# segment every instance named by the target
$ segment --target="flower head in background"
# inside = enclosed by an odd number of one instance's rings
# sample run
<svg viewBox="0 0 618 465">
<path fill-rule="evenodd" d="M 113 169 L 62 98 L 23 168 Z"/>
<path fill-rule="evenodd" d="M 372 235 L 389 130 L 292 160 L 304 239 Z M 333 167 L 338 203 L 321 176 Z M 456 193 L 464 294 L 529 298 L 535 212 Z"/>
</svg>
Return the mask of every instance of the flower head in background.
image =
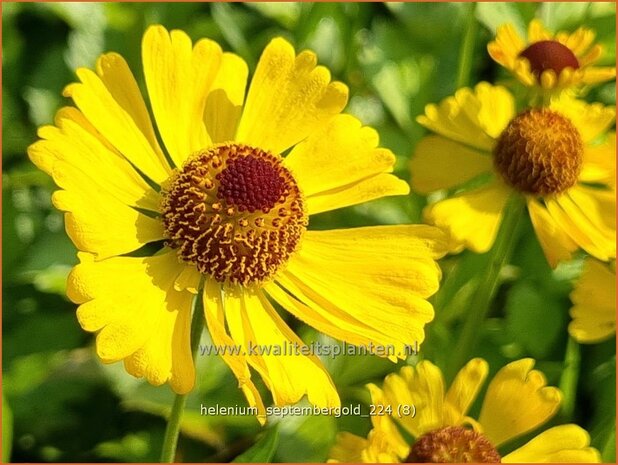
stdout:
<svg viewBox="0 0 618 465">
<path fill-rule="evenodd" d="M 538 86 L 544 90 L 559 90 L 570 87 L 603 82 L 615 78 L 616 72 L 615 67 L 604 67 L 594 66 L 602 54 L 602 46 L 594 43 L 595 35 L 594 31 L 582 27 L 571 34 L 564 32 L 553 34 L 547 31 L 539 20 L 535 19 L 529 23 L 527 40 L 522 39 L 512 24 L 506 24 L 498 28 L 495 40 L 488 44 L 488 52 L 493 59 L 512 73 L 526 86 Z"/>
<path fill-rule="evenodd" d="M 559 261 L 569 259 L 574 251 L 580 248 L 604 262 L 615 257 L 615 156 L 616 144 L 614 132 L 606 132 L 615 120 L 615 108 L 596 104 L 588 104 L 565 96 L 554 100 L 549 108 L 532 108 L 517 114 L 513 97 L 504 87 L 481 83 L 473 89 L 463 88 L 437 105 L 428 105 L 418 122 L 437 134 L 427 136 L 419 142 L 411 162 L 412 186 L 417 192 L 426 194 L 439 190 L 461 189 L 453 195 L 429 205 L 424 212 L 426 220 L 447 230 L 451 234 L 453 251 L 465 247 L 479 253 L 488 251 L 492 246 L 502 219 L 502 213 L 511 194 L 516 193 L 525 196 L 530 217 L 540 243 L 550 264 L 555 267 Z"/>
<path fill-rule="evenodd" d="M 574 304 L 570 311 L 572 319 L 568 329 L 571 336 L 581 343 L 594 343 L 603 341 L 615 335 L 616 329 L 616 284 L 615 261 L 607 264 L 589 257 L 585 260 L 583 271 L 571 294 L 571 300 Z"/>
<path fill-rule="evenodd" d="M 296 402 L 306 394 L 311 403 L 330 408 L 340 404 L 336 389 L 318 358 L 307 349 L 274 308 L 273 300 L 302 321 L 333 337 L 358 345 L 393 346 L 403 354 L 405 345 L 424 338 L 423 326 L 433 318 L 433 309 L 426 299 L 436 291 L 441 273 L 435 261 L 446 252 L 446 242 L 438 228 L 421 225 L 384 226 L 328 231 L 308 231 L 309 216 L 389 195 L 407 194 L 409 185 L 390 174 L 395 158 L 389 150 L 378 148 L 378 134 L 349 115 L 340 114 L 348 99 L 347 86 L 332 80 L 313 52 L 296 53 L 290 43 L 277 37 L 263 51 L 245 98 L 248 70 L 245 61 L 206 38 L 194 44 L 184 32 L 153 25 L 144 33 L 142 52 L 145 80 L 157 132 L 133 74 L 124 59 L 114 52 L 101 55 L 95 70 L 78 69 L 79 82 L 69 85 L 64 92 L 76 105 L 59 110 L 54 125 L 39 128 L 40 139 L 27 150 L 33 163 L 51 175 L 61 189 L 53 194 L 54 206 L 65 212 L 66 230 L 80 252 L 80 262 L 69 275 L 67 294 L 79 306 L 78 319 L 84 330 L 97 332 L 96 351 L 105 364 L 123 360 L 127 371 L 158 386 L 168 381 L 176 392 L 185 393 L 194 387 L 195 374 L 190 347 L 191 308 L 195 296 L 203 300 L 206 323 L 214 345 L 230 347 L 223 357 L 239 381 L 248 402 L 264 415 L 263 403 L 253 381 L 250 367 L 260 374 L 278 406 Z M 283 355 L 272 347 L 299 346 L 298 353 Z M 271 346 L 271 353 L 255 353 L 254 346 Z"/>
<path fill-rule="evenodd" d="M 595 463 L 600 462 L 600 453 L 589 446 L 590 440 L 588 433 L 577 425 L 571 424 L 552 427 L 540 433 L 522 446 L 505 455 L 499 451 L 512 440 L 532 431 L 549 421 L 558 410 L 562 395 L 557 388 L 546 386 L 546 381 L 541 371 L 533 370 L 534 362 L 531 358 L 513 362 L 500 369 L 489 383 L 478 418 L 473 418 L 468 415 L 488 375 L 488 365 L 483 359 L 473 359 L 461 369 L 447 391 L 440 369 L 428 361 L 422 361 L 415 367 L 406 366 L 396 373 L 387 376 L 381 389 L 372 384 L 368 385 L 371 395 L 371 404 L 393 415 L 371 416 L 373 428 L 366 439 L 349 433 L 340 433 L 330 455 L 330 462 L 397 463 L 532 463 L 536 462 Z M 415 414 L 403 414 L 405 406 L 415 406 Z M 412 441 L 405 440 L 399 428 L 411 437 Z"/>
</svg>

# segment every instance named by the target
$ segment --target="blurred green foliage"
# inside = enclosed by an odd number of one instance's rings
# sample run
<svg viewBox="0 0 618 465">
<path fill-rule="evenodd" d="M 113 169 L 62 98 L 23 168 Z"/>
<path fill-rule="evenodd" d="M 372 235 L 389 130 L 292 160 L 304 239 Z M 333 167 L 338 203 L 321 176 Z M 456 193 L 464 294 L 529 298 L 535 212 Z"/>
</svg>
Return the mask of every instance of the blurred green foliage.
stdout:
<svg viewBox="0 0 618 465">
<path fill-rule="evenodd" d="M 64 297 L 66 275 L 76 260 L 76 250 L 64 233 L 62 215 L 51 207 L 52 180 L 29 163 L 25 148 L 36 139 L 36 127 L 53 121 L 55 110 L 68 103 L 61 95 L 63 87 L 73 80 L 76 67 L 93 67 L 98 54 L 110 50 L 121 52 L 137 75 L 141 77 L 140 44 L 144 29 L 154 23 L 185 30 L 192 38 L 209 37 L 243 57 L 253 70 L 263 48 L 274 35 L 284 36 L 299 49 L 312 48 L 337 79 L 350 85 L 349 111 L 379 131 L 383 144 L 397 155 L 396 173 L 408 180 L 408 159 L 424 131 L 414 120 L 426 105 L 454 92 L 461 44 L 464 35 L 468 5 L 461 3 L 152 3 L 3 3 L 3 135 L 2 215 L 3 237 L 3 458 L 18 462 L 73 461 L 156 462 L 173 395 L 168 387 L 155 388 L 127 375 L 120 364 L 104 366 L 94 356 L 92 336 L 81 331 L 74 315 L 75 306 Z M 177 459 L 185 461 L 324 461 L 338 429 L 365 435 L 370 427 L 367 418 L 293 417 L 272 420 L 264 430 L 253 417 L 209 417 L 200 415 L 200 404 L 245 405 L 234 378 L 220 358 L 198 357 L 198 387 L 188 398 Z M 557 385 L 564 370 L 570 287 L 580 271 L 581 262 L 549 270 L 529 223 L 510 265 L 504 272 L 501 288 L 485 324 L 480 329 L 482 340 L 477 351 L 495 370 L 512 359 L 533 356 L 552 384 Z M 592 27 L 607 51 L 603 62 L 615 64 L 615 7 L 612 3 L 479 3 L 475 11 L 477 26 L 470 84 L 481 80 L 506 81 L 510 78 L 489 59 L 485 46 L 501 23 L 512 22 L 522 33 L 530 19 L 538 15 L 552 29 Z M 593 444 L 603 452 L 605 461 L 615 461 L 615 340 L 579 348 L 581 360 L 573 415 L 559 421 L 576 421 L 591 432 Z M 484 257 L 466 252 L 443 260 L 443 287 L 434 300 L 437 312 L 420 355 L 445 367 Z M 414 194 L 404 198 L 386 199 L 321 215 L 311 220 L 313 229 L 376 224 L 418 222 L 426 199 Z M 341 393 L 342 404 L 369 401 L 364 383 L 380 380 L 396 366 L 376 357 L 340 357 L 323 360 Z M 587 99 L 615 104 L 615 84 L 611 83 L 596 88 Z M 288 321 L 305 341 L 328 339 L 293 320 Z"/>
</svg>

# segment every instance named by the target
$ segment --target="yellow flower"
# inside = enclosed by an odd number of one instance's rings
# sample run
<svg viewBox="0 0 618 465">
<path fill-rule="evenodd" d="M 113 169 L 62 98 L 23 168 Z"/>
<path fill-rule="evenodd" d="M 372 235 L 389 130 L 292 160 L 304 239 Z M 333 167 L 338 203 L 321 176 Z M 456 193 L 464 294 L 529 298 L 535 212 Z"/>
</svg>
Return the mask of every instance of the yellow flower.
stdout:
<svg viewBox="0 0 618 465">
<path fill-rule="evenodd" d="M 593 66 L 602 54 L 602 47 L 598 44 L 593 45 L 595 37 L 594 31 L 581 27 L 573 33 L 561 32 L 554 34 L 547 31 L 539 20 L 535 19 L 529 23 L 527 41 L 523 40 L 511 24 L 507 24 L 498 28 L 495 40 L 488 44 L 488 52 L 493 59 L 512 73 L 526 86 L 539 86 L 544 90 L 557 90 L 584 84 L 593 84 L 613 79 L 616 74 L 615 67 L 601 67 Z"/>
<path fill-rule="evenodd" d="M 417 192 L 426 194 L 436 190 L 467 187 L 451 197 L 429 205 L 424 212 L 426 220 L 447 230 L 453 239 L 453 250 L 464 246 L 476 252 L 485 252 L 491 248 L 501 221 L 504 208 L 510 195 L 515 192 L 525 196 L 532 223 L 549 263 L 554 266 L 561 260 L 569 259 L 573 251 L 580 247 L 598 259 L 606 261 L 615 257 L 615 133 L 604 134 L 615 118 L 615 109 L 568 98 L 555 99 L 550 108 L 533 108 L 516 115 L 514 97 L 504 87 L 481 83 L 473 89 L 463 88 L 437 105 L 429 104 L 417 122 L 438 134 L 427 136 L 419 142 L 411 162 L 412 186 Z"/>
<path fill-rule="evenodd" d="M 616 331 L 616 284 L 615 261 L 608 265 L 589 257 L 585 260 L 583 272 L 570 296 L 574 305 L 570 311 L 572 320 L 569 326 L 569 332 L 579 343 L 596 343 L 612 337 Z"/>
<path fill-rule="evenodd" d="M 546 386 L 546 380 L 541 372 L 533 369 L 533 359 L 523 359 L 510 363 L 498 371 L 487 387 L 478 419 L 469 417 L 468 413 L 483 385 L 488 373 L 488 363 L 478 358 L 470 361 L 458 373 L 447 391 L 440 369 L 428 361 L 422 361 L 415 367 L 406 366 L 398 373 L 387 375 L 382 390 L 374 385 L 368 385 L 374 412 L 386 412 L 371 417 L 373 428 L 366 439 L 349 433 L 340 433 L 330 454 L 331 462 L 391 463 L 395 462 L 428 463 L 482 463 L 583 462 L 600 462 L 600 453 L 589 446 L 590 438 L 586 431 L 574 424 L 556 426 L 543 431 L 522 446 L 503 456 L 499 452 L 510 441 L 536 429 L 548 421 L 558 410 L 561 400 L 561 392 L 556 388 Z M 398 427 L 411 437 L 412 441 L 405 440 Z"/>
<path fill-rule="evenodd" d="M 330 74 L 308 50 L 297 55 L 291 45 L 280 37 L 271 41 L 262 54 L 245 99 L 248 67 L 239 56 L 223 52 L 215 42 L 204 39 L 194 45 L 185 33 L 154 26 L 145 31 L 142 47 L 145 81 L 161 144 L 138 86 L 125 60 L 114 52 L 100 56 L 95 71 L 78 69 L 79 82 L 69 85 L 64 92 L 77 106 L 60 109 L 54 125 L 39 128 L 41 139 L 27 150 L 34 163 L 52 176 L 61 189 L 53 195 L 54 206 L 65 212 L 66 230 L 80 252 L 80 262 L 69 275 L 67 294 L 79 307 L 76 315 L 85 331 L 97 332 L 96 351 L 105 364 L 123 360 L 128 372 L 158 386 L 168 381 L 177 393 L 192 390 L 195 377 L 189 339 L 192 302 L 196 294 L 203 298 L 205 318 L 213 343 L 229 350 L 222 356 L 237 378 L 250 404 L 264 414 L 264 406 L 252 378 L 251 367 L 263 378 L 277 405 L 297 402 L 305 394 L 313 404 L 330 407 L 340 404 L 336 389 L 316 355 L 294 334 L 272 304 L 277 303 L 299 319 L 333 337 L 358 345 L 393 346 L 395 360 L 407 344 L 424 340 L 424 325 L 433 318 L 433 307 L 425 300 L 437 290 L 440 272 L 435 260 L 445 253 L 446 240 L 438 229 L 422 225 L 381 226 L 329 231 L 307 231 L 308 216 L 390 195 L 407 194 L 408 185 L 391 174 L 395 156 L 387 149 L 378 148 L 378 134 L 342 111 L 348 99 L 347 86 L 330 80 Z M 257 354 L 256 345 L 272 352 Z"/>
</svg>

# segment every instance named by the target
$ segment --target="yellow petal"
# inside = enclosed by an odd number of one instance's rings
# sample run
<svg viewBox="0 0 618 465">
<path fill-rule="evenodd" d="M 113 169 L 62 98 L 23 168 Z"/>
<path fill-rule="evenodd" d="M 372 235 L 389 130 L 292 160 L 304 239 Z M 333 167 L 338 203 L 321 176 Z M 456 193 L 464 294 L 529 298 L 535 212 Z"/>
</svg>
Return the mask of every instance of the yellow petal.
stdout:
<svg viewBox="0 0 618 465">
<path fill-rule="evenodd" d="M 611 223 L 615 223 L 615 216 L 612 218 L 600 213 L 603 209 L 598 200 L 581 188 L 573 187 L 566 193 L 546 201 L 548 211 L 559 226 L 584 250 L 597 258 L 605 261 L 615 257 L 616 250 L 615 237 L 615 228 L 612 229 Z"/>
<path fill-rule="evenodd" d="M 65 226 L 67 233 L 78 249 L 96 254 L 97 260 L 134 251 L 147 243 L 163 239 L 163 226 L 160 220 L 149 217 L 126 205 L 100 190 L 86 179 L 75 177 L 71 180 L 76 183 L 76 189 L 69 191 L 58 191 L 53 194 L 52 200 L 56 208 L 65 212 Z"/>
<path fill-rule="evenodd" d="M 594 84 L 614 79 L 616 75 L 616 67 L 598 67 L 594 67 L 583 69 L 583 74 L 582 81 L 587 84 Z"/>
<path fill-rule="evenodd" d="M 549 264 L 554 269 L 560 261 L 568 260 L 572 257 L 572 253 L 579 247 L 570 237 L 554 220 L 545 207 L 536 200 L 532 198 L 528 198 L 528 209 L 535 232 Z"/>
<path fill-rule="evenodd" d="M 144 377 L 152 384 L 157 386 L 169 381 L 172 388 L 176 393 L 185 394 L 193 389 L 195 382 L 195 370 L 191 350 L 191 311 L 193 296 L 188 293 L 170 293 L 168 300 L 170 307 L 180 309 L 175 312 L 170 311 L 162 312 L 157 323 L 152 329 L 152 333 L 143 346 L 124 360 L 125 367 L 128 373 L 139 378 Z"/>
<path fill-rule="evenodd" d="M 514 67 L 515 61 L 519 54 L 523 50 L 525 46 L 524 42 L 512 24 L 505 24 L 497 28 L 496 36 L 495 40 L 489 43 L 487 48 L 490 56 L 498 63 L 510 69 Z"/>
<path fill-rule="evenodd" d="M 361 437 L 347 432 L 339 432 L 336 437 L 336 441 L 329 453 L 329 457 L 326 463 L 361 463 L 361 453 L 368 445 L 367 439 Z"/>
<path fill-rule="evenodd" d="M 425 208 L 423 213 L 426 222 L 442 228 L 449 233 L 455 246 L 461 244 L 478 253 L 487 252 L 493 244 L 501 222 L 503 210 L 511 191 L 501 182 L 494 182 L 487 186 L 457 195 L 451 198 L 440 201 Z"/>
<path fill-rule="evenodd" d="M 220 285 L 212 279 L 207 279 L 203 295 L 205 317 L 208 329 L 213 343 L 215 347 L 226 348 L 231 348 L 236 346 L 235 342 L 227 332 L 225 328 L 225 313 Z M 241 354 L 237 354 L 228 349 L 220 351 L 223 359 L 230 368 L 239 382 L 239 386 L 245 396 L 250 407 L 256 408 L 258 413 L 257 418 L 261 424 L 265 424 L 266 420 L 266 411 L 261 397 L 251 378 L 251 374 L 245 356 Z"/>
<path fill-rule="evenodd" d="M 371 406 L 376 409 L 374 413 L 371 417 L 371 421 L 374 428 L 374 434 L 382 434 L 387 444 L 386 449 L 390 451 L 399 457 L 406 457 L 409 452 L 409 447 L 399 431 L 392 418 L 398 418 L 402 411 L 399 410 L 404 404 L 393 404 L 385 395 L 383 391 L 373 384 L 368 384 L 367 387 L 371 396 Z M 387 407 L 391 409 L 391 414 L 386 409 Z"/>
<path fill-rule="evenodd" d="M 176 279 L 174 284 L 174 288 L 178 291 L 186 290 L 194 294 L 197 294 L 202 278 L 202 274 L 198 271 L 196 267 L 192 265 L 188 265 L 181 272 Z"/>
<path fill-rule="evenodd" d="M 491 85 L 485 82 L 480 82 L 474 89 L 464 88 L 458 90 L 454 96 L 448 97 L 437 105 L 432 104 L 425 107 L 425 115 L 418 116 L 417 121 L 427 128 L 449 139 L 486 152 L 491 152 L 495 144 L 495 140 L 508 124 L 515 114 L 514 98 L 504 87 Z"/>
<path fill-rule="evenodd" d="M 410 189 L 407 183 L 393 175 L 389 174 L 383 173 L 349 185 L 319 193 L 307 198 L 307 208 L 310 215 L 345 207 L 388 196 L 408 194 Z"/>
<path fill-rule="evenodd" d="M 264 50 L 251 83 L 245 107 L 241 119 L 236 140 L 279 154 L 321 128 L 345 107 L 349 92 L 346 86 L 338 82 L 330 82 L 330 72 L 322 66 L 316 66 L 317 58 L 314 53 L 305 51 L 296 56 L 293 47 L 282 38 L 274 38 Z"/>
<path fill-rule="evenodd" d="M 567 117 L 580 132 L 583 142 L 586 144 L 594 140 L 608 130 L 613 124 L 615 120 L 615 107 L 605 106 L 599 103 L 589 103 L 579 100 L 574 99 L 565 93 L 563 97 L 552 101 L 551 108 Z"/>
<path fill-rule="evenodd" d="M 416 409 L 416 416 L 406 416 L 400 419 L 400 423 L 410 434 L 416 438 L 426 433 L 444 426 L 444 381 L 440 369 L 427 360 L 418 363 L 414 368 L 409 366 L 403 367 L 398 374 L 390 374 L 385 379 L 383 388 L 386 397 L 392 405 L 414 405 Z"/>
<path fill-rule="evenodd" d="M 612 336 L 616 329 L 616 276 L 607 265 L 589 257 L 585 262 L 583 272 L 570 296 L 574 305 L 569 312 L 573 320 L 569 326 L 569 332 L 578 342 L 591 343 L 598 342 Z"/>
<path fill-rule="evenodd" d="M 550 32 L 546 30 L 541 21 L 537 19 L 533 19 L 529 24 L 528 29 L 528 41 L 530 44 L 541 41 L 548 40 L 552 40 L 553 36 Z"/>
<path fill-rule="evenodd" d="M 191 389 L 194 377 L 190 349 L 189 331 L 192 294 L 185 292 L 178 292 L 173 289 L 174 280 L 184 266 L 179 263 L 173 250 L 159 255 L 145 258 L 129 257 L 116 257 L 96 262 L 91 254 L 79 253 L 81 263 L 70 272 L 67 285 L 67 295 L 76 303 L 81 304 L 76 313 L 81 326 L 88 331 L 97 331 L 97 353 L 104 362 L 109 363 L 131 357 L 126 361 L 128 371 L 138 376 L 145 376 L 152 384 L 160 384 L 169 380 L 176 392 L 185 392 Z"/>
<path fill-rule="evenodd" d="M 448 390 L 445 399 L 445 403 L 449 408 L 445 410 L 445 424 L 452 425 L 461 425 L 470 407 L 475 400 L 488 374 L 488 365 L 486 361 L 480 358 L 476 358 L 471 360 L 459 371 Z"/>
<path fill-rule="evenodd" d="M 419 193 L 426 194 L 439 189 L 449 189 L 462 184 L 481 174 L 492 170 L 492 162 L 490 157 L 486 155 L 440 136 L 430 135 L 422 139 L 417 145 L 410 164 L 410 169 L 412 177 L 412 188 Z"/>
<path fill-rule="evenodd" d="M 83 68 L 76 70 L 81 83 L 72 83 L 65 88 L 64 95 L 71 98 L 93 126 L 129 161 L 152 180 L 160 184 L 168 177 L 171 171 L 158 144 L 142 97 L 136 82 L 124 59 L 116 54 L 112 53 L 101 56 L 97 64 L 98 75 L 90 70 Z"/>
<path fill-rule="evenodd" d="M 521 447 L 503 457 L 502 463 L 600 463 L 602 458 L 596 449 L 589 447 L 590 438 L 587 432 L 577 425 L 569 424 L 551 428 L 541 433 Z"/>
<path fill-rule="evenodd" d="M 38 141 L 28 148 L 28 154 L 35 164 L 53 177 L 58 186 L 68 191 L 79 193 L 81 186 L 85 183 L 96 187 L 125 205 L 135 206 L 155 211 L 159 209 L 160 197 L 122 156 L 108 147 L 88 129 L 73 119 L 58 119 L 59 127 L 44 127 L 40 132 L 45 140 Z"/>
<path fill-rule="evenodd" d="M 162 25 L 150 26 L 143 37 L 142 50 L 145 80 L 147 85 L 151 103 L 159 131 L 167 149 L 176 166 L 180 167 L 189 155 L 210 145 L 211 141 L 207 133 L 203 120 L 206 98 L 219 68 L 222 52 L 218 44 L 210 40 L 204 39 L 197 42 L 194 47 L 187 34 L 179 30 L 174 30 L 169 33 Z"/>
<path fill-rule="evenodd" d="M 309 197 L 322 192 L 343 187 L 382 173 L 387 173 L 392 171 L 396 159 L 390 150 L 377 148 L 379 141 L 378 133 L 370 127 L 362 127 L 360 121 L 349 115 L 342 114 L 335 117 L 324 127 L 314 133 L 294 147 L 291 152 L 285 159 L 284 163 L 292 172 L 305 196 Z"/>
<path fill-rule="evenodd" d="M 308 348 L 288 327 L 262 293 L 255 294 L 243 291 L 239 296 L 225 294 L 225 310 L 233 339 L 249 354 L 248 360 L 256 370 L 262 374 L 273 395 L 275 404 L 280 406 L 297 403 L 306 393 L 309 403 L 322 407 L 335 407 L 340 405 L 339 397 L 330 377 L 316 356 L 308 354 Z M 238 331 L 240 325 L 242 330 Z"/>
<path fill-rule="evenodd" d="M 586 146 L 584 149 L 582 170 L 580 174 L 580 181 L 592 183 L 602 183 L 615 187 L 616 181 L 616 133 L 612 131 L 607 136 L 604 141 L 599 144 L 592 146 Z"/>
<path fill-rule="evenodd" d="M 497 447 L 509 440 L 524 434 L 549 420 L 556 412 L 559 407 L 561 399 L 560 391 L 553 387 L 547 387 L 544 375 L 539 371 L 533 370 L 534 360 L 530 359 L 523 359 L 510 363 L 499 370 L 490 383 L 481 410 L 479 421 L 486 435 L 493 445 Z"/>
<path fill-rule="evenodd" d="M 447 245 L 440 231 L 426 226 L 403 226 L 399 227 L 375 227 L 333 231 L 307 231 L 302 248 L 288 264 L 287 271 L 278 279 L 285 288 L 292 284 L 297 297 L 310 307 L 319 306 L 360 330 L 365 337 L 372 337 L 377 332 L 383 335 L 376 343 L 389 341 L 396 353 L 383 355 L 405 357 L 405 344 L 420 344 L 424 338 L 423 325 L 433 318 L 433 309 L 425 299 L 437 290 L 440 272 L 432 257 L 441 256 Z M 376 330 L 369 333 L 364 330 L 365 325 Z"/>
<path fill-rule="evenodd" d="M 213 143 L 225 142 L 234 140 L 235 135 L 242 111 L 242 106 L 244 101 L 248 72 L 247 64 L 239 56 L 229 53 L 223 53 L 219 69 L 206 100 L 206 105 L 204 115 L 204 122 L 207 131 Z"/>
</svg>

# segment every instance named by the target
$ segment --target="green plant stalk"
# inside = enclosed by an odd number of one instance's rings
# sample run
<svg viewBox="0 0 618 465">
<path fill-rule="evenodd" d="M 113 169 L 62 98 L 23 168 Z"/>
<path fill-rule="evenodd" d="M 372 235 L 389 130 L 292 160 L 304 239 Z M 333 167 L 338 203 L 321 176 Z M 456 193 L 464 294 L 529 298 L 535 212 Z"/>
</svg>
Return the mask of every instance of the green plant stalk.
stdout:
<svg viewBox="0 0 618 465">
<path fill-rule="evenodd" d="M 561 415 L 566 422 L 572 421 L 575 407 L 578 380 L 581 361 L 581 357 L 579 345 L 573 338 L 569 337 L 566 348 L 564 367 L 560 380 L 559 386 L 563 395 L 563 399 L 561 405 Z"/>
<path fill-rule="evenodd" d="M 187 394 L 176 394 L 166 428 L 162 448 L 160 463 L 173 463 L 175 458 L 182 416 L 186 402 Z M 194 361 L 196 356 L 201 334 L 204 326 L 204 319 L 202 299 L 198 295 L 191 324 L 191 348 Z"/>
<path fill-rule="evenodd" d="M 503 218 L 492 249 L 488 253 L 487 264 L 479 279 L 478 286 L 471 300 L 469 310 L 454 351 L 446 370 L 448 381 L 452 380 L 459 369 L 465 365 L 472 356 L 476 347 L 482 326 L 499 285 L 499 274 L 504 265 L 508 263 L 518 237 L 519 226 L 524 207 L 523 197 L 514 193 L 507 202 L 503 214 Z"/>
<path fill-rule="evenodd" d="M 459 56 L 459 65 L 457 74 L 456 85 L 458 89 L 469 85 L 474 50 L 478 26 L 475 14 L 476 10 L 476 2 L 470 2 L 467 6 L 468 8 L 466 20 L 466 27 Z"/>
</svg>

